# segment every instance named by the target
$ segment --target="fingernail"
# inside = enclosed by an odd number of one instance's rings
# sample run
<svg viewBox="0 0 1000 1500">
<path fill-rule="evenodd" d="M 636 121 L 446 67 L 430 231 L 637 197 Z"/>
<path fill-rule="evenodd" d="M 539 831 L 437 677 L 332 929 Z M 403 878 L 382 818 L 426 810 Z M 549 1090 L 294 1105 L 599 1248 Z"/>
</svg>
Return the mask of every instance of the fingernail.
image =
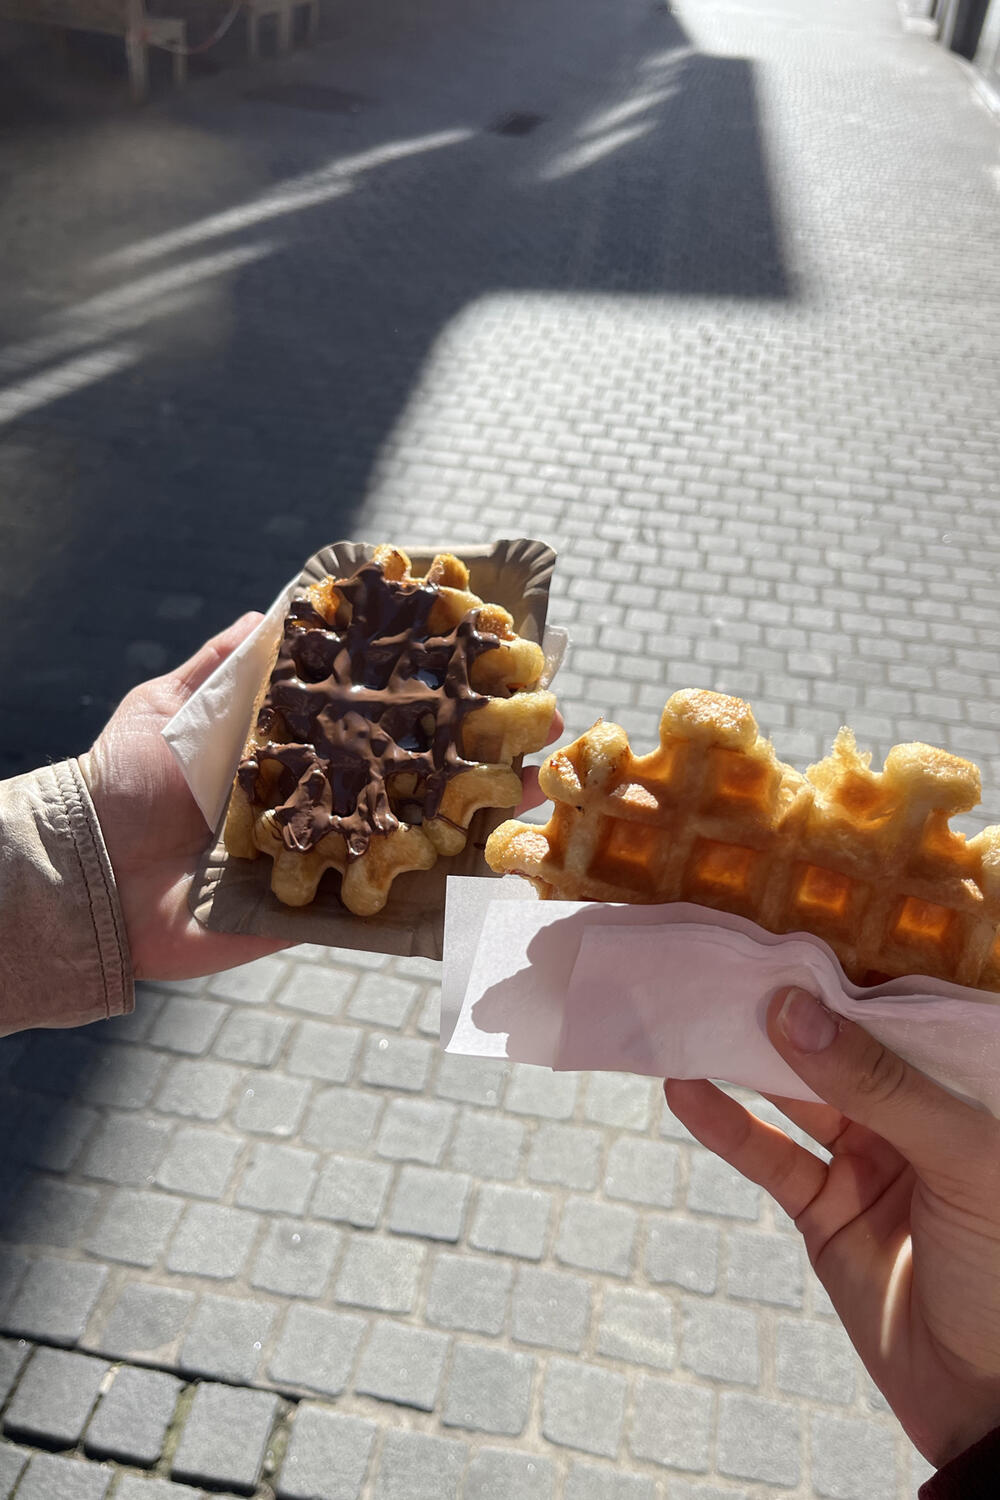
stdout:
<svg viewBox="0 0 1000 1500">
<path fill-rule="evenodd" d="M 777 1017 L 777 1026 L 796 1050 L 806 1053 L 816 1053 L 825 1049 L 832 1043 L 838 1033 L 839 1028 L 835 1016 L 813 996 L 801 988 L 792 988 L 788 992 Z"/>
</svg>

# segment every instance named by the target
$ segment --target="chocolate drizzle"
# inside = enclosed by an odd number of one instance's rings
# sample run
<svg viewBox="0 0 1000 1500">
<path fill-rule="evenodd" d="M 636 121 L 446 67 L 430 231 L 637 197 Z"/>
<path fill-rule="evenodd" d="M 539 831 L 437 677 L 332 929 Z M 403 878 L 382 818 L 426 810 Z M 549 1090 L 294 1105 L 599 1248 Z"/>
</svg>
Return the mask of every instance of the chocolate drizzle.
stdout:
<svg viewBox="0 0 1000 1500">
<path fill-rule="evenodd" d="M 436 816 L 449 778 L 476 765 L 460 753 L 462 721 L 467 713 L 489 701 L 470 686 L 469 669 L 479 655 L 500 645 L 497 637 L 476 630 L 478 611 L 471 611 L 446 635 L 429 634 L 429 616 L 439 593 L 435 584 L 387 580 L 380 565 L 369 562 L 336 588 L 341 601 L 335 620 L 328 621 L 308 598 L 294 599 L 286 617 L 282 643 L 257 722 L 258 735 L 279 735 L 240 762 L 238 783 L 253 802 L 272 806 L 286 847 L 305 852 L 331 831 L 344 835 L 350 856 L 363 855 L 374 835 L 386 835 L 400 825 L 400 812 L 409 824 Z M 278 771 L 269 795 L 264 789 L 275 773 L 261 775 L 270 762 Z"/>
</svg>

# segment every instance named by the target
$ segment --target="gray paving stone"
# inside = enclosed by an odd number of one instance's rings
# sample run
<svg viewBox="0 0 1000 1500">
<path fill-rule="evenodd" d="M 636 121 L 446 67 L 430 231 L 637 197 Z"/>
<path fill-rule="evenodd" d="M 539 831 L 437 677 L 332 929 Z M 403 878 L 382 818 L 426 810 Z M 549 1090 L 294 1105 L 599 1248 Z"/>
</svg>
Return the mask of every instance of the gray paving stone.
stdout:
<svg viewBox="0 0 1000 1500">
<path fill-rule="evenodd" d="M 532 1139 L 527 1159 L 527 1175 L 531 1180 L 584 1190 L 593 1188 L 597 1185 L 603 1140 L 600 1131 L 586 1127 L 558 1124 L 540 1124 Z"/>
<path fill-rule="evenodd" d="M 555 1500 L 556 1467 L 547 1459 L 532 1454 L 496 1448 L 477 1447 L 467 1472 L 462 1490 L 462 1500 L 510 1500 L 516 1496 L 518 1500 Z"/>
<path fill-rule="evenodd" d="M 137 1282 L 125 1286 L 112 1308 L 103 1330 L 90 1342 L 97 1351 L 115 1358 L 140 1358 L 168 1363 L 195 1301 L 194 1293 Z"/>
<path fill-rule="evenodd" d="M 140 982 L 136 984 L 135 1010 L 127 1015 L 109 1018 L 100 1024 L 100 1037 L 109 1039 L 136 1042 L 147 1039 L 159 1013 L 169 997 L 169 993 Z"/>
<path fill-rule="evenodd" d="M 305 1388 L 329 1396 L 339 1395 L 348 1385 L 360 1341 L 368 1326 L 367 1320 L 354 1314 L 336 1313 L 316 1308 L 293 1304 L 288 1311 L 281 1336 L 268 1364 L 268 1374 L 277 1384 Z"/>
<path fill-rule="evenodd" d="M 18 1500 L 104 1500 L 113 1476 L 112 1469 L 75 1459 L 46 1454 L 34 1454 L 22 1478 L 17 1491 Z"/>
<path fill-rule="evenodd" d="M 154 1046 L 193 1056 L 200 1056 L 208 1051 L 227 1014 L 227 1006 L 203 998 L 174 995 L 167 998 L 151 1031 L 149 1039 Z"/>
<path fill-rule="evenodd" d="M 110 1043 L 94 1052 L 90 1068 L 79 1084 L 78 1097 L 90 1104 L 112 1106 L 128 1110 L 138 1109 L 149 1103 L 167 1064 L 162 1055 L 146 1048 L 117 1043 Z"/>
<path fill-rule="evenodd" d="M 384 1206 L 393 1169 L 385 1163 L 332 1155 L 326 1162 L 313 1195 L 310 1211 L 316 1217 L 347 1223 L 359 1228 L 373 1228 L 377 1226 Z"/>
<path fill-rule="evenodd" d="M 203 1500 L 204 1492 L 187 1485 L 177 1484 L 167 1480 L 125 1474 L 120 1476 L 118 1487 L 114 1493 L 114 1500 Z"/>
<path fill-rule="evenodd" d="M 621 1375 L 574 1361 L 554 1358 L 549 1361 L 543 1384 L 541 1427 L 543 1436 L 551 1442 L 608 1458 L 616 1457 L 620 1445 L 625 1405 L 626 1381 Z"/>
<path fill-rule="evenodd" d="M 166 1372 L 130 1367 L 118 1369 L 109 1390 L 104 1394 L 87 1430 L 85 1447 L 88 1454 L 98 1457 L 111 1457 L 121 1462 L 148 1467 L 156 1463 L 162 1451 L 167 1431 L 173 1419 L 182 1383 Z"/>
<path fill-rule="evenodd" d="M 80 1163 L 80 1169 L 84 1175 L 118 1185 L 144 1187 L 151 1184 L 165 1151 L 171 1128 L 164 1123 L 125 1115 L 109 1115 L 99 1123 L 89 1141 Z"/>
<path fill-rule="evenodd" d="M 627 1074 L 593 1073 L 588 1077 L 584 1103 L 584 1111 L 587 1119 L 602 1124 L 630 1130 L 643 1131 L 648 1128 L 657 1087 L 651 1080 Z"/>
<path fill-rule="evenodd" d="M 901 1482 L 906 1484 L 898 1465 L 895 1427 L 876 1426 L 871 1420 L 848 1418 L 815 1411 L 811 1418 L 811 1477 L 814 1494 L 834 1500 L 854 1500 L 854 1496 L 863 1496 L 867 1500 L 896 1500 Z"/>
<path fill-rule="evenodd" d="M 510 1072 L 510 1065 L 499 1059 L 468 1057 L 444 1052 L 440 1057 L 434 1091 L 439 1097 L 465 1103 L 487 1106 L 495 1105 L 499 1102 L 507 1078 Z"/>
<path fill-rule="evenodd" d="M 519 1122 L 500 1115 L 486 1115 L 470 1110 L 462 1110 L 449 1153 L 449 1165 L 477 1177 L 510 1181 L 518 1175 L 525 1133 L 524 1126 Z"/>
<path fill-rule="evenodd" d="M 569 1198 L 565 1204 L 555 1247 L 556 1257 L 565 1264 L 620 1276 L 631 1274 L 638 1219 L 634 1210 L 623 1206 L 606 1204 L 583 1198 Z"/>
<path fill-rule="evenodd" d="M 682 1143 L 694 1143 L 694 1138 L 688 1130 L 664 1103 L 661 1109 L 659 1132 L 661 1136 Z"/>
<path fill-rule="evenodd" d="M 621 1359 L 665 1370 L 673 1368 L 675 1353 L 672 1308 L 667 1298 L 659 1293 L 612 1287 L 605 1289 L 598 1328 L 596 1347 L 598 1353 L 613 1359 Z"/>
<path fill-rule="evenodd" d="M 857 1386 L 858 1358 L 842 1328 L 796 1319 L 783 1318 L 778 1320 L 776 1331 L 776 1379 L 779 1390 L 811 1400 L 847 1405 L 853 1401 Z"/>
<path fill-rule="evenodd" d="M 700 1148 L 692 1151 L 687 1199 L 687 1207 L 692 1211 L 739 1219 L 756 1220 L 759 1216 L 761 1195 L 759 1187 L 749 1182 L 719 1158 Z"/>
<path fill-rule="evenodd" d="M 219 1132 L 191 1127 L 181 1127 L 176 1132 L 154 1178 L 159 1186 L 182 1194 L 214 1200 L 221 1197 L 229 1184 L 242 1144 L 240 1138 Z"/>
<path fill-rule="evenodd" d="M 297 1219 L 274 1221 L 258 1255 L 251 1280 L 253 1285 L 285 1296 L 317 1297 L 322 1295 L 328 1283 L 340 1246 L 342 1235 L 326 1225 L 305 1224 Z"/>
<path fill-rule="evenodd" d="M 208 1482 L 217 1487 L 225 1485 L 249 1494 L 258 1481 L 269 1436 L 278 1412 L 278 1400 L 274 1395 L 262 1391 L 232 1388 L 206 1383 L 198 1386 L 170 1470 L 174 1478 L 194 1484 Z"/>
<path fill-rule="evenodd" d="M 580 1461 L 574 1461 L 570 1469 L 564 1492 L 564 1500 L 656 1500 L 654 1482 L 650 1479 L 640 1476 L 619 1473 L 615 1470 Z"/>
<path fill-rule="evenodd" d="M 0 1339 L 0 1408 L 5 1404 L 10 1393 L 13 1388 L 31 1350 L 31 1346 L 24 1340 Z"/>
<path fill-rule="evenodd" d="M 0 1495 L 9 1500 L 30 1456 L 29 1452 L 3 1440 L 0 1444 Z"/>
<path fill-rule="evenodd" d="M 206 1059 L 192 1060 L 183 1059 L 173 1063 L 157 1096 L 156 1107 L 164 1113 L 210 1121 L 218 1120 L 226 1111 L 240 1076 L 238 1070 L 228 1064 Z"/>
<path fill-rule="evenodd" d="M 640 1377 L 636 1385 L 629 1441 L 631 1452 L 637 1458 L 651 1461 L 665 1467 L 695 1472 L 708 1471 L 709 1460 L 713 1397 L 708 1389 L 655 1377 Z"/>
<path fill-rule="evenodd" d="M 350 1237 L 336 1285 L 336 1298 L 341 1302 L 387 1312 L 407 1313 L 414 1309 L 418 1284 L 427 1253 L 425 1246 L 410 1242 L 358 1234 Z"/>
<path fill-rule="evenodd" d="M 426 1411 L 432 1410 L 436 1402 L 449 1342 L 446 1335 L 385 1320 L 376 1321 L 360 1362 L 355 1380 L 355 1389 L 360 1394 Z"/>
<path fill-rule="evenodd" d="M 100 1200 L 100 1193 L 95 1189 L 77 1186 L 46 1177 L 30 1176 L 5 1211 L 2 1233 L 5 1239 L 26 1245 L 39 1245 L 46 1248 L 68 1248 L 79 1244 L 93 1220 Z"/>
<path fill-rule="evenodd" d="M 440 987 L 436 985 L 427 992 L 417 1019 L 417 1028 L 420 1033 L 436 1038 L 440 1036 L 441 1002 Z"/>
<path fill-rule="evenodd" d="M 692 1483 L 683 1480 L 671 1479 L 670 1500 L 753 1500 L 748 1492 L 742 1489 L 734 1489 L 728 1485 L 724 1487 L 712 1484 Z M 904 1500 L 910 1500 L 909 1496 Z"/>
<path fill-rule="evenodd" d="M 758 1318 L 754 1313 L 719 1302 L 690 1298 L 683 1299 L 682 1340 L 682 1364 L 700 1375 L 725 1381 L 757 1385 L 760 1377 L 760 1359 L 758 1341 Z"/>
<path fill-rule="evenodd" d="M 309 1081 L 259 1072 L 245 1074 L 241 1091 L 233 1113 L 233 1121 L 238 1129 L 253 1133 L 290 1136 L 296 1133 L 310 1093 Z"/>
<path fill-rule="evenodd" d="M 283 1007 L 331 1018 L 339 1016 L 358 981 L 358 972 L 334 967 L 329 962 L 329 949 L 318 950 L 321 955 L 321 965 L 306 967 L 295 965 L 287 981 L 277 994 L 274 1003 Z"/>
<path fill-rule="evenodd" d="M 208 984 L 209 993 L 221 999 L 252 1005 L 263 1004 L 274 998 L 288 976 L 290 965 L 285 958 L 276 955 L 266 957 L 211 977 Z"/>
<path fill-rule="evenodd" d="M 373 1137 L 384 1106 L 383 1099 L 352 1089 L 332 1088 L 321 1093 L 313 1102 L 303 1132 L 303 1138 L 308 1144 L 338 1151 L 363 1152 Z"/>
<path fill-rule="evenodd" d="M 727 1285 L 731 1296 L 797 1308 L 802 1306 L 804 1286 L 804 1251 L 801 1241 L 780 1235 L 735 1231 L 731 1234 Z"/>
<path fill-rule="evenodd" d="M 73 1447 L 80 1439 L 109 1367 L 106 1362 L 75 1352 L 41 1348 L 36 1350 L 21 1378 L 4 1418 L 4 1431 L 9 1437 L 59 1448 Z"/>
<path fill-rule="evenodd" d="M 18 1132 L 8 1147 L 11 1156 L 31 1167 L 55 1173 L 67 1172 L 78 1158 L 100 1116 L 98 1110 L 68 1101 L 59 1102 L 42 1094 L 20 1093 L 17 1097 Z"/>
<path fill-rule="evenodd" d="M 518 1342 L 578 1353 L 582 1347 L 589 1323 L 592 1297 L 590 1282 L 568 1273 L 526 1267 L 519 1268 L 513 1300 L 512 1336 Z"/>
<path fill-rule="evenodd" d="M 679 1285 L 689 1290 L 711 1293 L 717 1286 L 720 1239 L 719 1231 L 712 1226 L 663 1216 L 649 1216 L 645 1263 L 646 1273 L 653 1282 Z"/>
<path fill-rule="evenodd" d="M 368 1038 L 360 1071 L 360 1081 L 372 1086 L 414 1093 L 422 1092 L 428 1080 L 432 1060 L 436 1050 L 431 1042 L 414 1038 L 373 1034 Z"/>
<path fill-rule="evenodd" d="M 377 1150 L 382 1157 L 431 1165 L 440 1165 L 454 1121 L 457 1107 L 450 1104 L 412 1099 L 393 1099 L 387 1108 L 378 1137 Z"/>
<path fill-rule="evenodd" d="M 403 1166 L 399 1173 L 387 1216 L 387 1226 L 394 1232 L 445 1241 L 456 1242 L 461 1236 L 470 1195 L 471 1181 L 467 1175 L 413 1166 Z"/>
<path fill-rule="evenodd" d="M 798 1484 L 802 1474 L 802 1413 L 792 1405 L 741 1394 L 724 1392 L 720 1397 L 717 1444 L 717 1469 L 723 1475 L 791 1486 Z"/>
<path fill-rule="evenodd" d="M 386 1028 L 399 1029 L 404 1027 L 421 988 L 413 982 L 379 973 L 372 973 L 363 976 L 347 1006 L 347 1013 L 350 1018 Z"/>
<path fill-rule="evenodd" d="M 673 1205 L 680 1150 L 675 1145 L 633 1137 L 624 1137 L 614 1142 L 609 1153 L 605 1177 L 605 1194 L 610 1198 L 667 1208 Z"/>
<path fill-rule="evenodd" d="M 332 1083 L 346 1083 L 352 1076 L 361 1048 L 364 1033 L 361 1028 L 335 1025 L 326 1022 L 306 1021 L 298 1025 L 288 1054 L 287 1067 L 289 1073 L 323 1080 Z"/>
<path fill-rule="evenodd" d="M 505 1108 L 511 1112 L 561 1120 L 568 1120 L 573 1115 L 579 1082 L 579 1074 L 553 1072 L 548 1069 L 520 1063 L 514 1065 L 505 1095 Z"/>
<path fill-rule="evenodd" d="M 287 1019 L 265 1013 L 237 1009 L 228 1014 L 212 1049 L 216 1056 L 230 1062 L 261 1067 L 270 1067 L 276 1060 L 283 1047 L 292 1023 Z"/>
<path fill-rule="evenodd" d="M 466 1443 L 417 1432 L 391 1430 L 385 1434 L 373 1492 L 373 1500 L 457 1500 L 460 1480 L 467 1461 Z"/>
<path fill-rule="evenodd" d="M 547 1192 L 487 1184 L 480 1188 L 477 1208 L 469 1235 L 469 1242 L 476 1248 L 539 1261 L 544 1253 L 552 1207 L 551 1197 Z"/>
<path fill-rule="evenodd" d="M 515 1437 L 522 1433 L 528 1421 L 535 1364 L 533 1357 L 489 1346 L 459 1343 L 455 1349 L 442 1410 L 443 1424 L 484 1432 Z"/>
<path fill-rule="evenodd" d="M 504 1327 L 513 1273 L 512 1267 L 506 1263 L 472 1257 L 466 1253 L 454 1254 L 440 1252 L 435 1258 L 427 1295 L 426 1316 L 428 1321 L 441 1327 L 497 1335 Z"/>
<path fill-rule="evenodd" d="M 262 1350 L 268 1339 L 276 1317 L 276 1309 L 272 1304 L 240 1298 L 227 1298 L 206 1294 L 201 1299 L 193 1315 L 180 1352 L 179 1365 L 187 1373 L 231 1381 L 252 1381 L 262 1360 Z"/>
<path fill-rule="evenodd" d="M 81 1338 L 88 1319 L 108 1276 L 107 1268 L 56 1259 L 42 1258 L 29 1264 L 24 1278 L 6 1311 L 5 1332 L 60 1345 L 74 1345 Z"/>
<path fill-rule="evenodd" d="M 253 1146 L 236 1195 L 237 1205 L 270 1213 L 302 1214 L 314 1186 L 316 1169 L 319 1158 L 315 1152 L 291 1147 L 259 1142 Z"/>
<path fill-rule="evenodd" d="M 377 1428 L 373 1422 L 303 1402 L 296 1410 L 288 1449 L 281 1470 L 277 1487 L 278 1500 L 360 1500 Z"/>
<path fill-rule="evenodd" d="M 872 1380 L 866 1369 L 858 1363 L 858 1373 L 860 1377 L 862 1402 L 865 1409 L 872 1412 L 887 1412 L 891 1410 L 885 1396 Z"/>
<path fill-rule="evenodd" d="M 0 1245 L 0 1312 L 5 1318 L 10 1306 L 19 1292 L 31 1261 L 28 1256 Z"/>
<path fill-rule="evenodd" d="M 97 1226 L 87 1242 L 87 1249 L 102 1258 L 149 1267 L 161 1257 L 182 1209 L 182 1200 L 162 1194 L 121 1189 L 115 1192 Z"/>
<path fill-rule="evenodd" d="M 172 1272 L 222 1279 L 238 1276 L 245 1265 L 261 1222 L 257 1215 L 244 1210 L 213 1204 L 194 1203 L 188 1206 L 167 1253 L 166 1266 Z"/>
</svg>

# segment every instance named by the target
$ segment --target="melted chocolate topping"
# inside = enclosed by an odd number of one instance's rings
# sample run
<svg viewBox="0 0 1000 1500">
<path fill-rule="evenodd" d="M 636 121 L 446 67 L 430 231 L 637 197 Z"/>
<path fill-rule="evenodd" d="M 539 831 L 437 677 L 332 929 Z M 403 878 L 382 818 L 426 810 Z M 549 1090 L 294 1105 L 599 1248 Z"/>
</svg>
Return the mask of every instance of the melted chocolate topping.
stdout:
<svg viewBox="0 0 1000 1500">
<path fill-rule="evenodd" d="M 459 752 L 464 715 L 489 701 L 470 687 L 469 670 L 477 656 L 500 645 L 497 637 L 476 630 L 478 611 L 470 611 L 447 635 L 430 635 L 427 621 L 439 591 L 433 584 L 388 581 L 378 563 L 367 563 L 336 589 L 341 601 L 335 621 L 329 622 L 306 597 L 294 600 L 286 617 L 282 643 L 257 722 L 258 733 L 288 735 L 290 743 L 270 741 L 240 763 L 237 779 L 251 801 L 273 806 L 286 848 L 306 851 L 331 831 L 344 835 L 350 856 L 363 855 L 373 835 L 386 835 L 399 826 L 400 814 L 411 824 L 436 816 L 449 778 L 475 765 Z M 269 761 L 279 768 L 275 789 L 266 797 L 260 772 Z M 415 786 L 394 792 L 394 781 L 404 775 L 415 779 Z"/>
</svg>

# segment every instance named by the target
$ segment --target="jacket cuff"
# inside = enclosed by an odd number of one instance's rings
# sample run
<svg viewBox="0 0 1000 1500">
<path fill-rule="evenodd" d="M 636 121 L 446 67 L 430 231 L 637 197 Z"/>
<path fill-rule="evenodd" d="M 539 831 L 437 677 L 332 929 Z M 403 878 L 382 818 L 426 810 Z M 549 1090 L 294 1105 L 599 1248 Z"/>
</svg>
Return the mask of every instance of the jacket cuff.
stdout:
<svg viewBox="0 0 1000 1500">
<path fill-rule="evenodd" d="M 918 1490 L 918 1500 L 996 1500 L 1000 1473 L 1000 1426 L 942 1468 Z"/>
<path fill-rule="evenodd" d="M 4 947 L 4 963 L 0 968 L 0 1036 L 33 1027 L 69 1027 L 130 1012 L 134 1009 L 134 979 L 123 915 L 119 904 L 114 874 L 95 810 L 78 762 L 70 759 L 0 783 L 0 931 Z"/>
<path fill-rule="evenodd" d="M 116 880 L 95 809 L 78 760 L 73 759 L 52 766 L 85 882 L 104 993 L 105 1017 L 132 1013 L 135 1001 L 133 970 L 124 919 L 118 898 Z"/>
</svg>

